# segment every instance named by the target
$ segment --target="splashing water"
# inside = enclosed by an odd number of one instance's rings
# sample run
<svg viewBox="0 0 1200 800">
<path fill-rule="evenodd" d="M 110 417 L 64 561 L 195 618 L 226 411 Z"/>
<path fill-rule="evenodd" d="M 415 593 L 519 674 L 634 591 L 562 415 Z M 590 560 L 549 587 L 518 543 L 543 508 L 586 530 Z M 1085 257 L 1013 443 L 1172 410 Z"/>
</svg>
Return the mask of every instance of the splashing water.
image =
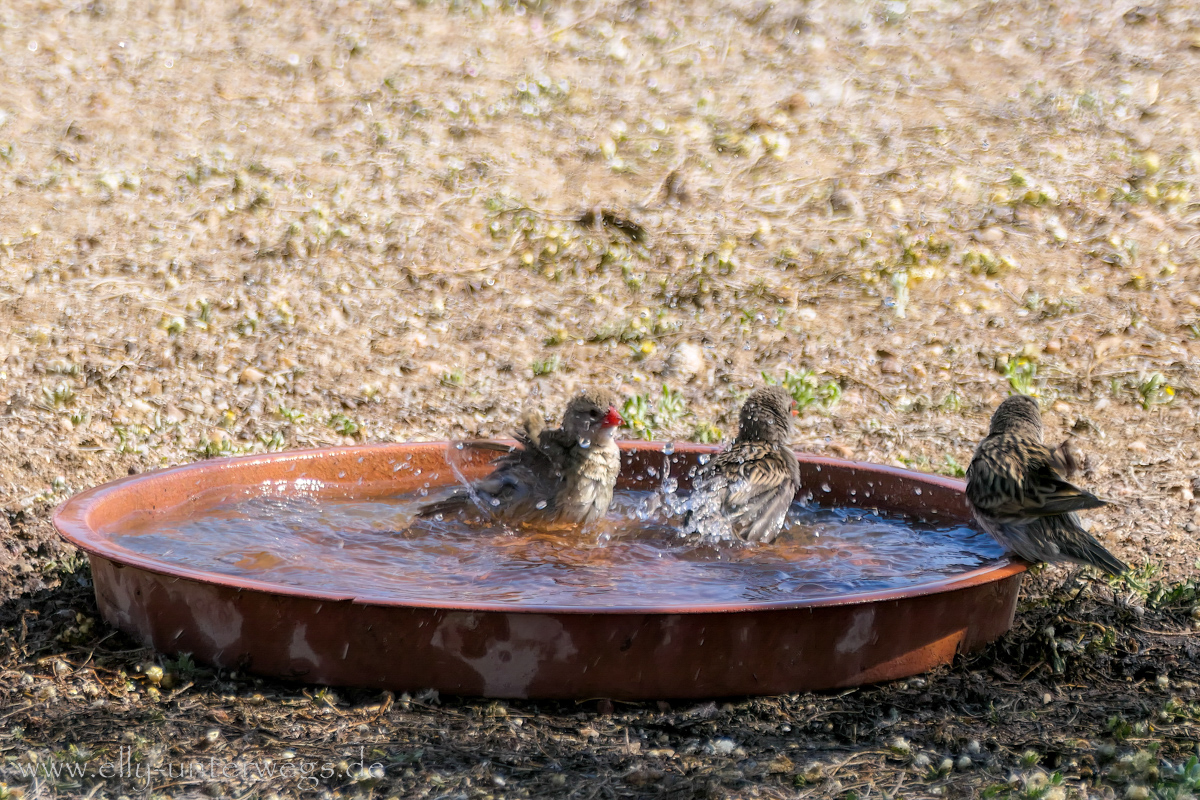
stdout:
<svg viewBox="0 0 1200 800">
<path fill-rule="evenodd" d="M 370 599 L 510 603 L 524 607 L 685 608 L 698 603 L 803 601 L 926 584 L 998 561 L 1004 554 L 991 537 L 962 526 L 935 527 L 858 509 L 792 507 L 783 533 L 771 546 L 730 544 L 713 530 L 703 544 L 680 540 L 663 499 L 679 495 L 618 490 L 607 519 L 590 528 L 514 529 L 488 523 L 472 525 L 453 514 L 441 519 L 413 519 L 419 502 L 414 496 L 343 499 L 316 497 L 261 497 L 209 506 L 192 515 L 141 515 L 116 522 L 104 531 L 115 543 L 162 563 Z"/>
</svg>

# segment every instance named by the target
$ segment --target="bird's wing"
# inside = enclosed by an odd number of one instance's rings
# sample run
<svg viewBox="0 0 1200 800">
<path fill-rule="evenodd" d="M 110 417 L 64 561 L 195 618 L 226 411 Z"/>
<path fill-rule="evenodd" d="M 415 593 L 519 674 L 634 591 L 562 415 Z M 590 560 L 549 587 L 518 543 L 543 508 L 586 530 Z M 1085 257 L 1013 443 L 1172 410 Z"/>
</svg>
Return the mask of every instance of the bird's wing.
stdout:
<svg viewBox="0 0 1200 800">
<path fill-rule="evenodd" d="M 427 504 L 418 511 L 420 516 L 454 513 L 463 510 L 472 504 L 472 495 L 477 496 L 480 504 L 506 514 L 532 513 L 539 501 L 544 500 L 547 506 L 553 502 L 554 476 L 553 466 L 538 443 L 543 432 L 541 418 L 533 411 L 522 417 L 522 427 L 515 434 L 518 444 L 514 446 L 496 442 L 478 441 L 463 443 L 470 449 L 497 451 L 503 454 L 492 463 L 493 469 L 488 475 L 472 483 L 470 487 L 457 486 L 445 497 Z"/>
<path fill-rule="evenodd" d="M 1106 502 L 1064 480 L 1055 470 L 1051 451 L 1040 442 L 1024 437 L 1008 435 L 986 438 L 977 451 L 968 469 L 968 499 L 982 513 L 999 518 L 1027 518 L 1054 515 L 1103 506 Z"/>
<path fill-rule="evenodd" d="M 770 496 L 762 498 L 761 507 L 748 527 L 741 532 L 741 537 L 747 541 L 769 543 L 774 540 L 780 531 L 795 495 L 795 485 L 789 483 L 779 486 Z"/>
<path fill-rule="evenodd" d="M 564 430 L 560 428 L 542 430 L 539 435 L 538 444 L 539 463 L 549 474 L 560 477 L 568 472 L 582 460 L 578 441 Z"/>
<path fill-rule="evenodd" d="M 712 481 L 712 486 L 722 492 L 722 505 L 725 512 L 732 520 L 748 515 L 757 518 L 778 494 L 786 498 L 789 505 L 798 482 L 794 476 L 798 471 L 794 457 L 783 449 L 759 442 L 743 442 L 720 454 L 709 462 L 709 470 L 697 479 L 697 488 L 704 491 Z"/>
</svg>

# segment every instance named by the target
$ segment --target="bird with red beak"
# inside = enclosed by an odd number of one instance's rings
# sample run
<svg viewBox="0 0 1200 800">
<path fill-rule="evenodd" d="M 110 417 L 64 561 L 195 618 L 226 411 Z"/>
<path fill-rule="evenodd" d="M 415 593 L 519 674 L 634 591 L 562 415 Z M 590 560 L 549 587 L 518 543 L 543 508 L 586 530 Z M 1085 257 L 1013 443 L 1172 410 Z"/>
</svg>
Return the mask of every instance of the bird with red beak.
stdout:
<svg viewBox="0 0 1200 800">
<path fill-rule="evenodd" d="M 468 486 L 457 486 L 447 496 L 423 506 L 417 515 L 427 517 L 456 513 L 474 506 L 508 522 L 589 524 L 603 517 L 610 506 L 622 459 L 614 434 L 623 421 L 618 413 L 616 396 L 607 390 L 593 389 L 581 393 L 571 400 L 563 415 L 561 428 L 547 429 L 539 413 L 528 412 L 523 419 L 523 429 L 517 436 L 520 445 L 496 460 L 492 473 Z"/>
</svg>

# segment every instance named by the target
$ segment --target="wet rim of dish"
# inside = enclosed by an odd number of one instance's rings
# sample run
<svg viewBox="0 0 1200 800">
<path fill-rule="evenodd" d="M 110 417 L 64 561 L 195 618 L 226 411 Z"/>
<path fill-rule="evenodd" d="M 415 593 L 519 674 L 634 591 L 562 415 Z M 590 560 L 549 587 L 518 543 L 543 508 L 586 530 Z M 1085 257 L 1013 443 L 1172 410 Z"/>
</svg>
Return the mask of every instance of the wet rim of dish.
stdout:
<svg viewBox="0 0 1200 800">
<path fill-rule="evenodd" d="M 89 521 L 93 512 L 131 485 L 194 472 L 217 472 L 256 465 L 309 461 L 337 454 L 382 449 L 403 451 L 434 447 L 444 452 L 449 441 L 387 443 L 307 449 L 215 459 L 170 467 L 124 477 L 81 492 L 57 506 L 51 520 L 61 536 L 90 555 L 160 575 L 237 589 L 329 602 L 350 602 L 364 605 L 438 610 L 552 614 L 685 614 L 785 610 L 881 602 L 957 590 L 1005 579 L 1028 569 L 1025 563 L 1008 555 L 989 565 L 901 588 L 812 597 L 801 600 L 725 603 L 685 603 L 678 605 L 556 605 L 534 606 L 503 602 L 403 599 L 313 590 L 290 584 L 257 580 L 178 565 L 126 549 L 100 533 Z M 799 453 L 798 460 L 815 466 L 900 477 L 914 484 L 934 485 L 962 494 L 966 482 L 958 479 L 867 462 L 859 462 Z M 670 442 L 675 455 L 717 453 L 719 446 Z M 662 451 L 667 442 L 621 441 L 622 451 Z M 275 476 L 242 486 L 249 487 L 279 481 Z M 328 486 L 341 481 L 324 481 Z"/>
</svg>

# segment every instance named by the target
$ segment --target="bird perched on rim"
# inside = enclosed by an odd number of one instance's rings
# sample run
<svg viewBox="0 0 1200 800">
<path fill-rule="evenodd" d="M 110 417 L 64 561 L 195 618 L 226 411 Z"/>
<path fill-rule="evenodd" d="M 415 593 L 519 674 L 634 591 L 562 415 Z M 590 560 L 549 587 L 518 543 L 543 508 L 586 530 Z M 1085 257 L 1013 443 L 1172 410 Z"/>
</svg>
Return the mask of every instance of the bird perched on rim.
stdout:
<svg viewBox="0 0 1200 800">
<path fill-rule="evenodd" d="M 1128 568 L 1084 530 L 1075 512 L 1104 506 L 1107 502 L 1065 480 L 1063 474 L 1073 472 L 1078 460 L 1069 446 L 1052 450 L 1044 445 L 1041 417 L 1037 402 L 1030 397 L 1018 395 L 1006 399 L 992 415 L 988 435 L 979 445 L 967 470 L 967 497 L 977 523 L 1003 546 L 1029 562 L 1052 562 L 1067 561 L 1096 567 L 1111 575 L 1123 574 Z"/>
<path fill-rule="evenodd" d="M 743 541 L 769 543 L 778 535 L 800 483 L 798 461 L 787 443 L 790 437 L 794 400 L 784 387 L 766 387 L 752 393 L 740 410 L 738 435 L 728 449 L 717 455 L 700 469 L 694 478 L 689 510 L 684 520 L 685 534 L 699 533 L 706 538 L 727 538 L 729 532 Z"/>
<path fill-rule="evenodd" d="M 561 428 L 546 429 L 539 413 L 529 412 L 523 417 L 523 430 L 517 434 L 519 446 L 515 448 L 489 443 L 472 443 L 472 447 L 503 450 L 506 454 L 495 460 L 493 472 L 468 486 L 457 486 L 445 497 L 427 504 L 418 511 L 418 516 L 425 517 L 458 512 L 475 505 L 509 521 L 534 521 L 587 524 L 604 516 L 612 500 L 622 457 L 613 434 L 623 421 L 616 409 L 616 396 L 607 390 L 593 389 L 581 393 L 572 399 L 564 411 Z"/>
</svg>

